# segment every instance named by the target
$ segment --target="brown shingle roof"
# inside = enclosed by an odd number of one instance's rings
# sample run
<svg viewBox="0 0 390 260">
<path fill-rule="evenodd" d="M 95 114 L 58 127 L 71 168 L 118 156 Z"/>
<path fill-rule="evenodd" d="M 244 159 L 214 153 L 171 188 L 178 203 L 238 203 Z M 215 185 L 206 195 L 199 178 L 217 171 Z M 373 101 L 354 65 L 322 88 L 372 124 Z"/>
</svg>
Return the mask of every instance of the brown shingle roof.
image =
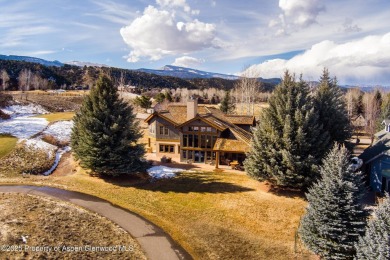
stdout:
<svg viewBox="0 0 390 260">
<path fill-rule="evenodd" d="M 217 151 L 234 152 L 248 152 L 249 150 L 249 146 L 245 143 L 239 140 L 235 140 L 223 138 L 217 138 L 217 139 L 214 145 L 213 150 Z"/>
</svg>

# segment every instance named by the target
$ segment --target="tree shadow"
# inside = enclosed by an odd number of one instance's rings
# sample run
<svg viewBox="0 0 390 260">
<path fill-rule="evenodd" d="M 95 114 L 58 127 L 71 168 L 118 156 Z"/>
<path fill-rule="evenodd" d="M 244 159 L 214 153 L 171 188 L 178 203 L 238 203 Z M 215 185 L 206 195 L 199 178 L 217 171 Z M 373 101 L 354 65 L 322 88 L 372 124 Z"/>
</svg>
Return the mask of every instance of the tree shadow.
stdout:
<svg viewBox="0 0 390 260">
<path fill-rule="evenodd" d="M 145 177 L 135 176 L 128 178 L 124 177 L 118 178 L 105 178 L 104 180 L 109 183 L 123 187 L 132 187 L 138 189 L 167 193 L 169 192 L 180 193 L 188 193 L 192 192 L 197 193 L 232 193 L 254 191 L 253 189 L 224 181 L 223 178 L 219 178 L 204 172 L 188 172 L 184 173 L 178 173 L 176 177 L 168 179 L 164 179 L 156 180 Z"/>
<path fill-rule="evenodd" d="M 272 185 L 270 185 L 270 187 L 269 192 L 275 195 L 290 198 L 300 198 L 306 200 L 305 191 L 299 190 L 300 189 L 283 188 Z"/>
<path fill-rule="evenodd" d="M 182 174 L 178 174 L 175 178 L 169 179 L 165 179 L 147 183 L 135 185 L 135 188 L 153 191 L 163 192 L 188 193 L 192 192 L 197 193 L 233 193 L 253 191 L 255 190 L 253 189 L 232 183 L 226 182 L 222 179 L 203 173 L 196 172 L 196 173 L 187 174 L 189 173 Z"/>
</svg>

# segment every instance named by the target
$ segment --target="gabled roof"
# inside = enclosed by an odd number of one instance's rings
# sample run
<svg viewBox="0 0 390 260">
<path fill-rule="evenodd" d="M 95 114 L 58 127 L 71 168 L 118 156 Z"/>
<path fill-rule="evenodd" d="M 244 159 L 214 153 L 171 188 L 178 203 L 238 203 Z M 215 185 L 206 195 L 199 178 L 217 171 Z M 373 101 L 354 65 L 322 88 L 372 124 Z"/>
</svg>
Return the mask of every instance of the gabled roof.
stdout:
<svg viewBox="0 0 390 260">
<path fill-rule="evenodd" d="M 358 157 L 366 164 L 370 162 L 374 159 L 381 155 L 388 154 L 390 153 L 390 133 L 389 133 L 385 135 L 374 144 L 370 147 L 364 150 L 364 152 Z"/>
<path fill-rule="evenodd" d="M 182 127 L 186 125 L 190 124 L 195 121 L 198 120 L 200 120 L 208 124 L 221 131 L 224 131 L 227 127 L 226 125 L 222 123 L 218 120 L 210 120 L 210 118 L 208 115 L 204 116 L 197 114 L 194 118 L 187 121 L 179 125 L 178 126 L 178 127 Z"/>
</svg>

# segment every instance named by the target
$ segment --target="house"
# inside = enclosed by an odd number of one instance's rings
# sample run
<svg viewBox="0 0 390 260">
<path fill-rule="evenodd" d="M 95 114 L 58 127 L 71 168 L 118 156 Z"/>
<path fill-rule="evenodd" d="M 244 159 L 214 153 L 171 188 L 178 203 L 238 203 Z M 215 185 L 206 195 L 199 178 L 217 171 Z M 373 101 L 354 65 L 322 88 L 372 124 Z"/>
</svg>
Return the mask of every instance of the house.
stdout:
<svg viewBox="0 0 390 260">
<path fill-rule="evenodd" d="M 368 174 L 370 186 L 374 192 L 382 193 L 386 191 L 390 193 L 390 120 L 385 120 L 381 123 L 386 126 L 383 130 L 375 134 L 377 141 L 370 147 L 364 150 L 364 152 L 358 157 L 363 160 L 365 172 Z"/>
<path fill-rule="evenodd" d="M 254 116 L 247 116 L 227 115 L 216 108 L 205 105 L 198 105 L 197 99 L 191 99 L 185 104 L 177 104 L 171 103 L 164 110 L 156 111 L 144 120 L 148 123 L 149 130 L 148 145 L 150 149 L 156 152 L 157 157 L 167 156 L 182 162 L 206 163 L 215 164 L 216 168 L 221 164 L 229 165 L 230 162 L 235 161 L 241 164 L 245 158 L 245 154 L 249 149 L 249 145 L 252 135 L 250 132 L 250 127 L 255 126 L 256 122 Z M 156 147 L 150 147 L 153 139 Z"/>
</svg>

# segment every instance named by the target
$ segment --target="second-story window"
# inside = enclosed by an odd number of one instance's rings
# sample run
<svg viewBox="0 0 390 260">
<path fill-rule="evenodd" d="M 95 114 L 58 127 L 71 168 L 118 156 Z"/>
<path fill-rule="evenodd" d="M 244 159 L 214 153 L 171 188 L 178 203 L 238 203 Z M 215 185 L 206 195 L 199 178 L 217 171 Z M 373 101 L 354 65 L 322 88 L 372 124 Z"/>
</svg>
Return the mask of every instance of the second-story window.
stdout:
<svg viewBox="0 0 390 260">
<path fill-rule="evenodd" d="M 160 135 L 169 135 L 169 131 L 168 127 L 164 126 L 160 126 Z"/>
</svg>

